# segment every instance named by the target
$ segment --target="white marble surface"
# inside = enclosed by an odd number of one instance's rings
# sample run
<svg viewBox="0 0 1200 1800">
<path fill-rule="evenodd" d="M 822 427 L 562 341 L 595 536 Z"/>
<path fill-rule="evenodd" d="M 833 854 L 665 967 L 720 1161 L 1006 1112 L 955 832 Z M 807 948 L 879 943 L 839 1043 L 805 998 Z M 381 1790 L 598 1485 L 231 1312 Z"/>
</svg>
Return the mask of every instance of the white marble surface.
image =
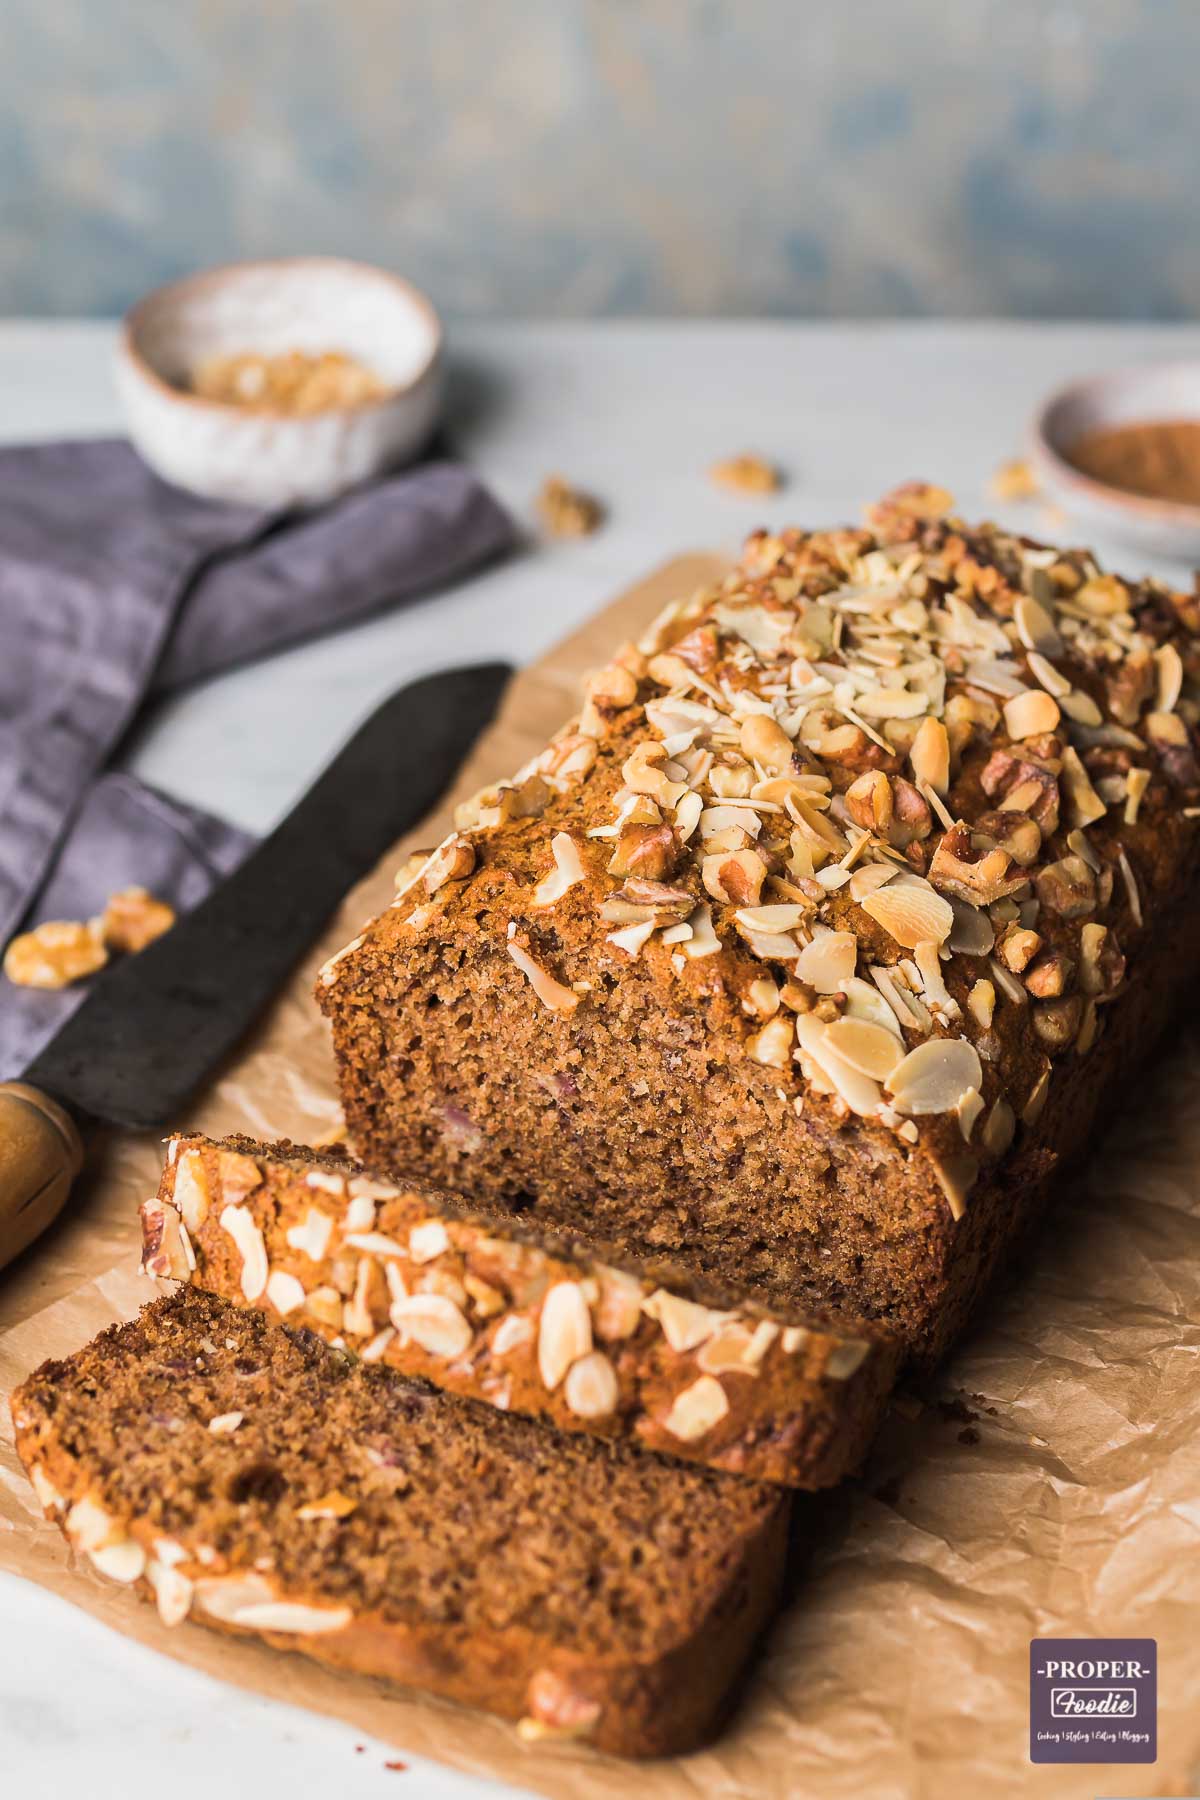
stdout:
<svg viewBox="0 0 1200 1800">
<path fill-rule="evenodd" d="M 453 334 L 452 432 L 501 496 L 523 519 L 542 476 L 556 470 L 601 495 L 610 510 L 606 528 L 589 540 L 532 548 L 456 590 L 196 688 L 156 709 L 127 751 L 127 764 L 148 779 L 258 830 L 271 826 L 373 702 L 404 681 L 444 663 L 494 655 L 520 661 L 534 656 L 617 590 L 680 548 L 733 547 L 753 524 L 855 519 L 864 501 L 915 474 L 949 485 L 966 512 L 985 511 L 1034 532 L 1046 528 L 1037 506 L 998 508 L 985 491 L 994 466 L 1020 449 L 1035 401 L 1072 374 L 1147 357 L 1200 356 L 1200 329 L 995 325 L 667 324 L 466 326 Z M 403 1775 L 382 1765 L 403 1751 L 370 1742 L 336 1724 L 232 1691 L 124 1640 L 34 1587 L 0 1576 L 0 1793 L 58 1800 L 84 1792 L 93 1800 L 190 1800 L 219 1791 L 234 1797 L 285 1784 L 291 1796 L 412 1796 L 441 1800 L 503 1792 L 412 1759 Z M 112 333 L 100 324 L 0 324 L 0 434 L 11 440 L 109 432 L 120 426 L 107 363 Z M 746 448 L 779 460 L 789 484 L 767 502 L 722 494 L 705 480 L 708 464 Z"/>
</svg>

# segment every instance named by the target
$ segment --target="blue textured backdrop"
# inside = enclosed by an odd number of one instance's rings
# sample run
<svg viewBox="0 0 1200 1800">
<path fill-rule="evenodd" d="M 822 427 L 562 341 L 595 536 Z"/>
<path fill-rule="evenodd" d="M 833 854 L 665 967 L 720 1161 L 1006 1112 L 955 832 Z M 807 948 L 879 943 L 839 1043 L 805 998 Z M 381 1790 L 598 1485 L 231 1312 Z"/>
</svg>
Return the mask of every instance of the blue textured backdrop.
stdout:
<svg viewBox="0 0 1200 1800">
<path fill-rule="evenodd" d="M 311 249 L 370 257 L 409 273 L 455 313 L 1031 314 L 1179 318 L 1200 312 L 1195 75 L 1200 63 L 1199 0 L 569 0 L 5 0 L 0 73 L 0 311 L 109 313 L 158 281 L 212 260 Z"/>
</svg>

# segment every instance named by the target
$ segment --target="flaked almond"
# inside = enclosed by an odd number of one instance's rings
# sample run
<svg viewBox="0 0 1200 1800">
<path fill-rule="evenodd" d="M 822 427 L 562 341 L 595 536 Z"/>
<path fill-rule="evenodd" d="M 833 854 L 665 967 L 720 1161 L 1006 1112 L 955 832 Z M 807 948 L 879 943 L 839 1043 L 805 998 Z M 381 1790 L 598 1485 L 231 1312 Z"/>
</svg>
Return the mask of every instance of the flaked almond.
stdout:
<svg viewBox="0 0 1200 1800">
<path fill-rule="evenodd" d="M 796 1020 L 797 1039 L 803 1059 L 807 1058 L 825 1078 L 830 1089 L 858 1116 L 874 1117 L 882 1107 L 882 1093 L 878 1083 L 855 1068 L 838 1054 L 829 1039 L 827 1025 L 813 1014 L 799 1014 Z"/>
<path fill-rule="evenodd" d="M 939 944 L 945 942 L 954 926 L 955 915 L 948 901 L 928 884 L 913 878 L 905 878 L 867 894 L 860 904 L 863 910 L 880 924 L 898 944 L 911 949 L 926 940 Z"/>
<path fill-rule="evenodd" d="M 181 1153 L 176 1161 L 173 1194 L 174 1203 L 191 1233 L 198 1234 L 208 1215 L 210 1204 L 207 1178 L 201 1153 L 195 1148 Z"/>
<path fill-rule="evenodd" d="M 176 1568 L 169 1567 L 155 1559 L 150 1559 L 146 1566 L 146 1577 L 154 1593 L 157 1610 L 163 1624 L 171 1628 L 186 1619 L 191 1606 L 194 1589 L 192 1581 Z"/>
<path fill-rule="evenodd" d="M 432 1261 L 450 1249 L 450 1239 L 444 1222 L 439 1219 L 429 1219 L 411 1227 L 408 1240 L 409 1254 L 415 1263 L 422 1264 Z"/>
<path fill-rule="evenodd" d="M 927 717 L 921 723 L 909 751 L 909 760 L 914 779 L 918 785 L 926 785 L 939 795 L 944 796 L 950 787 L 950 743 L 945 725 L 938 719 Z"/>
<path fill-rule="evenodd" d="M 857 940 L 852 932 L 828 930 L 818 926 L 809 944 L 802 949 L 795 963 L 794 976 L 821 994 L 831 994 L 840 991 L 843 983 L 854 976 L 858 949 Z"/>
<path fill-rule="evenodd" d="M 553 906 L 573 886 L 586 880 L 586 872 L 577 843 L 567 832 L 558 832 L 551 840 L 551 849 L 554 859 L 554 867 L 534 888 L 531 898 L 531 905 L 538 909 Z"/>
<path fill-rule="evenodd" d="M 248 1212 L 240 1205 L 225 1205 L 219 1217 L 220 1226 L 233 1240 L 242 1256 L 241 1289 L 247 1301 L 254 1302 L 264 1293 L 270 1272 L 263 1234 Z"/>
<path fill-rule="evenodd" d="M 221 1149 L 217 1154 L 217 1170 L 221 1197 L 226 1204 L 240 1204 L 248 1195 L 262 1184 L 264 1175 L 255 1159 L 243 1154 Z"/>
<path fill-rule="evenodd" d="M 746 1366 L 754 1368 L 759 1366 L 780 1334 L 782 1328 L 772 1320 L 763 1319 L 758 1321 L 752 1333 L 744 1355 Z"/>
<path fill-rule="evenodd" d="M 973 985 L 967 1000 L 967 1006 L 972 1016 L 984 1031 L 990 1030 L 993 1018 L 996 998 L 994 985 L 986 979 L 979 979 Z"/>
<path fill-rule="evenodd" d="M 471 874 L 475 866 L 476 854 L 474 846 L 469 839 L 456 832 L 446 838 L 430 856 L 421 874 L 420 880 L 426 894 L 431 898 L 450 882 L 464 879 Z"/>
<path fill-rule="evenodd" d="M 296 1510 L 296 1518 L 302 1520 L 338 1519 L 347 1517 L 357 1509 L 358 1501 L 338 1489 L 334 1489 L 315 1500 L 304 1504 Z"/>
<path fill-rule="evenodd" d="M 214 1416 L 209 1422 L 208 1429 L 213 1435 L 231 1435 L 237 1431 L 243 1421 L 245 1416 L 241 1410 L 233 1410 L 222 1414 Z"/>
<path fill-rule="evenodd" d="M 1000 1098 L 995 1102 L 982 1128 L 981 1139 L 982 1146 L 989 1155 L 1000 1156 L 1008 1149 L 1014 1139 L 1016 1122 L 1015 1115 L 1007 1100 Z"/>
<path fill-rule="evenodd" d="M 897 1109 L 911 1116 L 946 1113 L 957 1108 L 970 1089 L 982 1087 L 982 1069 L 978 1053 L 968 1040 L 960 1038 L 930 1039 L 909 1052 L 893 1071 L 886 1084 Z"/>
<path fill-rule="evenodd" d="M 333 1221 L 329 1216 L 313 1208 L 309 1208 L 300 1224 L 289 1228 L 285 1234 L 288 1245 L 315 1262 L 321 1261 L 326 1254 L 333 1228 Z"/>
<path fill-rule="evenodd" d="M 904 1057 L 904 1048 L 895 1034 L 881 1025 L 854 1018 L 843 1017 L 830 1023 L 826 1028 L 825 1041 L 853 1068 L 877 1081 L 885 1082 Z"/>
<path fill-rule="evenodd" d="M 864 1363 L 870 1351 L 870 1344 L 863 1340 L 846 1339 L 836 1342 L 830 1351 L 822 1372 L 829 1380 L 843 1381 L 850 1379 Z"/>
<path fill-rule="evenodd" d="M 512 1314 L 500 1321 L 493 1335 L 490 1348 L 494 1356 L 505 1356 L 531 1342 L 534 1336 L 534 1329 L 530 1319 L 518 1314 Z"/>
<path fill-rule="evenodd" d="M 1020 640 L 1027 650 L 1037 651 L 1049 656 L 1060 654 L 1062 643 L 1056 623 L 1051 613 L 1032 596 L 1021 594 L 1014 602 L 1013 615 Z"/>
<path fill-rule="evenodd" d="M 758 1365 L 749 1359 L 754 1336 L 745 1324 L 734 1322 L 725 1326 L 699 1349 L 696 1360 L 701 1370 L 713 1376 L 731 1372 L 755 1373 Z"/>
<path fill-rule="evenodd" d="M 1030 689 L 1008 699 L 1003 706 L 1005 725 L 1009 738 L 1016 741 L 1055 731 L 1060 719 L 1060 707 L 1054 697 L 1043 689 Z"/>
<path fill-rule="evenodd" d="M 612 1414 L 616 1408 L 619 1395 L 617 1376 L 610 1360 L 601 1352 L 593 1350 L 576 1360 L 567 1371 L 564 1387 L 564 1397 L 570 1410 L 579 1417 L 586 1419 L 598 1419 Z"/>
<path fill-rule="evenodd" d="M 131 1537 L 123 1536 L 98 1548 L 90 1550 L 88 1554 L 94 1567 L 108 1578 L 124 1584 L 130 1584 L 138 1580 L 146 1569 L 147 1557 L 144 1548 Z"/>
<path fill-rule="evenodd" d="M 474 1335 L 470 1323 L 453 1300 L 436 1293 L 420 1293 L 393 1300 L 389 1314 L 392 1323 L 403 1338 L 410 1339 L 432 1355 L 445 1358 L 454 1358 L 462 1355 L 469 1349 Z"/>
<path fill-rule="evenodd" d="M 509 955 L 519 970 L 525 975 L 538 999 L 551 1010 L 567 1013 L 573 1012 L 579 1003 L 580 996 L 557 980 L 512 939 L 507 939 L 506 947 Z"/>
<path fill-rule="evenodd" d="M 596 1336 L 606 1342 L 620 1341 L 630 1336 L 636 1331 L 641 1315 L 643 1288 L 638 1279 L 625 1271 L 598 1264 L 596 1271 L 599 1293 L 594 1310 L 594 1328 Z"/>
<path fill-rule="evenodd" d="M 1030 652 L 1027 659 L 1030 672 L 1046 692 L 1060 700 L 1071 692 L 1071 682 L 1045 656 L 1035 650 Z"/>
<path fill-rule="evenodd" d="M 1158 714 L 1169 714 L 1173 712 L 1180 698 L 1184 674 L 1183 663 L 1178 650 L 1171 643 L 1160 646 L 1154 653 L 1157 676 L 1157 696 L 1155 709 Z"/>
<path fill-rule="evenodd" d="M 849 884 L 850 898 L 859 903 L 870 893 L 890 882 L 900 871 L 897 864 L 888 862 L 861 864 L 853 870 Z"/>
<path fill-rule="evenodd" d="M 539 1370 L 544 1386 L 552 1392 L 563 1379 L 572 1363 L 592 1350 L 592 1330 L 590 1312 L 582 1287 L 578 1282 L 565 1281 L 554 1284 L 548 1291 L 543 1302 L 538 1333 L 538 1356 Z"/>
<path fill-rule="evenodd" d="M 660 1324 L 672 1350 L 683 1354 L 704 1342 L 723 1323 L 725 1315 L 659 1287 L 642 1302 L 642 1311 Z"/>
<path fill-rule="evenodd" d="M 1071 826 L 1082 829 L 1104 817 L 1107 809 L 1104 802 L 1097 793 L 1077 752 L 1072 746 L 1066 746 L 1062 759 L 1062 779 L 1068 803 L 1068 818 Z"/>
<path fill-rule="evenodd" d="M 298 1279 L 286 1271 L 276 1270 L 270 1274 L 265 1287 L 266 1297 L 281 1317 L 299 1309 L 304 1303 L 306 1291 Z"/>
<path fill-rule="evenodd" d="M 790 1016 L 774 1016 L 746 1041 L 746 1053 L 759 1064 L 783 1070 L 790 1068 L 793 1051 L 793 1029 Z"/>
<path fill-rule="evenodd" d="M 729 1402 L 721 1382 L 712 1375 L 704 1374 L 676 1396 L 664 1422 L 665 1429 L 681 1442 L 694 1442 L 705 1435 L 729 1413 Z"/>
</svg>

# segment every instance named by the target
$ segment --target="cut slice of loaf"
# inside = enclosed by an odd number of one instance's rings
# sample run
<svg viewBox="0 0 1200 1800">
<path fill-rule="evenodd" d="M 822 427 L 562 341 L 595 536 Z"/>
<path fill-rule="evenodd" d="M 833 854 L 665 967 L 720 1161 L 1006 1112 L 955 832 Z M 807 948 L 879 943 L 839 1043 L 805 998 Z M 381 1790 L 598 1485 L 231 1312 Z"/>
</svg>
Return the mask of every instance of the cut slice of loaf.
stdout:
<svg viewBox="0 0 1200 1800">
<path fill-rule="evenodd" d="M 775 1314 L 708 1286 L 698 1290 L 682 1270 L 631 1262 L 615 1268 L 596 1242 L 523 1228 L 520 1219 L 472 1210 L 446 1194 L 381 1178 L 342 1157 L 322 1157 L 294 1146 L 186 1136 L 171 1140 L 158 1196 L 143 1207 L 143 1268 L 305 1324 L 361 1355 L 497 1407 L 534 1415 L 565 1429 L 616 1438 L 741 1474 L 813 1489 L 833 1483 L 858 1464 L 877 1426 L 895 1375 L 898 1346 L 875 1325 L 858 1334 L 808 1318 Z"/>
<path fill-rule="evenodd" d="M 560 1435 L 340 1356 L 315 1337 L 191 1289 L 148 1305 L 135 1321 L 112 1327 L 70 1359 L 45 1363 L 12 1397 L 18 1451 L 47 1513 L 100 1572 L 154 1597 L 164 1622 L 199 1621 L 522 1720 L 525 1736 L 573 1734 L 620 1755 L 676 1753 L 705 1738 L 778 1594 L 789 1501 L 780 1489 L 676 1465 L 618 1444 Z"/>
</svg>

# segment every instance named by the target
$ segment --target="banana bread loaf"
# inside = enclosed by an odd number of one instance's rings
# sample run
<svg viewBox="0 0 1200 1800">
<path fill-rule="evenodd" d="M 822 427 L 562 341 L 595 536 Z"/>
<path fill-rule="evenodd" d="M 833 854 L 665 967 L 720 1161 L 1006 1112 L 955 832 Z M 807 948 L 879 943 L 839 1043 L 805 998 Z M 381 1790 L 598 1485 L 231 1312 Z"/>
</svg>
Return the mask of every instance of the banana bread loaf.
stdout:
<svg viewBox="0 0 1200 1800">
<path fill-rule="evenodd" d="M 562 1428 L 635 1439 L 647 1447 L 754 1477 L 810 1488 L 832 1485 L 861 1460 L 885 1405 L 898 1359 L 898 1344 L 873 1327 L 849 1337 L 808 1318 L 778 1317 L 690 1281 L 681 1269 L 609 1265 L 596 1242 L 532 1233 L 500 1214 L 474 1211 L 446 1193 L 397 1185 L 347 1160 L 294 1146 L 191 1135 L 171 1139 L 159 1193 L 142 1207 L 144 1269 L 306 1325 L 364 1357 L 499 1407 L 538 1416 Z"/>
<path fill-rule="evenodd" d="M 12 1397 L 18 1451 L 47 1513 L 101 1573 L 153 1597 L 166 1624 L 194 1619 L 519 1719 L 525 1736 L 575 1735 L 624 1756 L 680 1752 L 706 1737 L 777 1596 L 789 1505 L 784 1490 L 667 1462 L 622 1445 L 557 1433 L 340 1356 L 315 1337 L 191 1289 L 105 1332 L 71 1359 L 45 1363 Z"/>
<path fill-rule="evenodd" d="M 318 996 L 331 1021 L 347 1124 L 360 1155 L 564 1229 L 597 1232 L 621 1255 L 688 1254 L 690 1265 L 773 1308 L 890 1321 L 921 1360 L 937 1357 L 957 1332 L 1004 1251 L 1036 1209 L 1052 1170 L 1086 1141 L 1118 1083 L 1128 1081 L 1200 960 L 1197 872 L 1197 596 L 1104 573 L 1088 552 L 1045 548 L 989 525 L 966 527 L 944 493 L 912 483 L 872 509 L 867 528 L 752 536 L 740 569 L 716 589 L 676 603 L 587 684 L 584 710 L 529 767 L 461 809 L 456 832 L 403 878 L 395 903 L 321 971 Z"/>
</svg>

